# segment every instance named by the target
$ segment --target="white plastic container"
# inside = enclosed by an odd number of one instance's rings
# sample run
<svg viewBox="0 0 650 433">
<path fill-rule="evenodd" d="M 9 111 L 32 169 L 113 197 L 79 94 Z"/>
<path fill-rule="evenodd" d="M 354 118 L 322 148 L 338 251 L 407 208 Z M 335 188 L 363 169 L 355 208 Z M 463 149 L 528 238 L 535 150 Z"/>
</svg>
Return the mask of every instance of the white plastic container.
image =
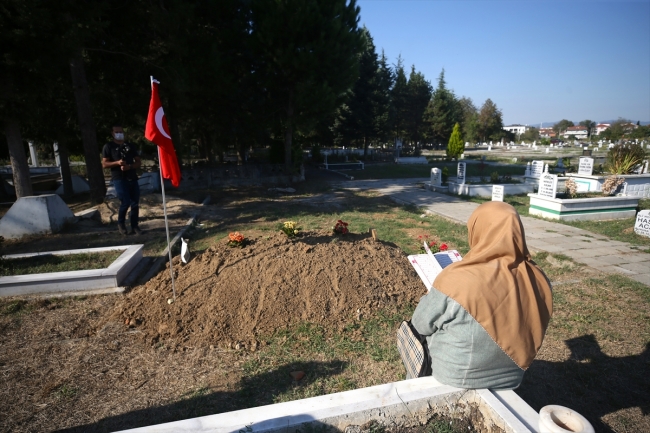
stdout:
<svg viewBox="0 0 650 433">
<path fill-rule="evenodd" d="M 542 408 L 539 413 L 540 417 L 539 422 L 539 427 L 540 433 L 595 433 L 593 426 L 581 415 L 571 409 L 557 405 L 549 405 Z"/>
</svg>

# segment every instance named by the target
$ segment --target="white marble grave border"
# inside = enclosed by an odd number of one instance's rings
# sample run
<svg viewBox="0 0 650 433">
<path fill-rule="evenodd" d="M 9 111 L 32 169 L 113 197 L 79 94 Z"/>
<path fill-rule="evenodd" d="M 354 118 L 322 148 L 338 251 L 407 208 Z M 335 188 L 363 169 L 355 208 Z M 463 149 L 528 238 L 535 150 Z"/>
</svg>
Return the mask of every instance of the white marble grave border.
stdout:
<svg viewBox="0 0 650 433">
<path fill-rule="evenodd" d="M 113 263 L 106 268 L 100 269 L 59 272 L 14 276 L 0 277 L 0 297 L 39 294 L 54 294 L 82 292 L 85 294 L 97 292 L 101 293 L 125 291 L 120 285 L 142 258 L 144 244 L 131 245 L 56 251 L 7 255 L 3 256 L 4 259 L 31 257 L 43 255 L 66 255 L 90 253 L 98 253 L 110 251 L 124 251 Z"/>
</svg>

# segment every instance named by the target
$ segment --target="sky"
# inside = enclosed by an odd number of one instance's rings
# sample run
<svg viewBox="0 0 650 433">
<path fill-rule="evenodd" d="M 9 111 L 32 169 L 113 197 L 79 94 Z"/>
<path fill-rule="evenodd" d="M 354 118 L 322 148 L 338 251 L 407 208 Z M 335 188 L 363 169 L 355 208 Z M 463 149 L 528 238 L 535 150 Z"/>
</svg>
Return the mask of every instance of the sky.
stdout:
<svg viewBox="0 0 650 433">
<path fill-rule="evenodd" d="M 586 119 L 599 122 L 621 118 L 644 122 L 650 122 L 650 0 L 623 1 L 565 0 L 356 0 L 360 10 L 360 25 L 368 28 L 380 56 L 382 49 L 391 64 L 395 65 L 400 54 L 408 77 L 412 65 L 436 88 L 440 73 L 444 68 L 446 85 L 459 97 L 470 97 L 478 109 L 489 97 L 502 111 L 504 125 L 525 124 L 539 127 L 540 122 L 556 122 L 565 118 L 576 123 Z"/>
</svg>

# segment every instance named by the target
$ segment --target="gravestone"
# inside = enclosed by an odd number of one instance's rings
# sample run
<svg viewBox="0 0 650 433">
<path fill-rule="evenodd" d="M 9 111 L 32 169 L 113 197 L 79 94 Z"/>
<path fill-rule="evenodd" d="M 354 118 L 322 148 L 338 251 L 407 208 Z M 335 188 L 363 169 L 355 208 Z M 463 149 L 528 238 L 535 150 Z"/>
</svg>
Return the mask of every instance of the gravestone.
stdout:
<svg viewBox="0 0 650 433">
<path fill-rule="evenodd" d="M 463 152 L 460 156 L 460 159 L 465 159 L 465 155 Z"/>
<path fill-rule="evenodd" d="M 492 145 L 488 145 L 488 149 L 486 150 L 491 151 L 492 149 Z"/>
<path fill-rule="evenodd" d="M 438 168 L 432 168 L 431 171 L 431 185 L 434 186 L 441 186 L 441 170 Z"/>
<path fill-rule="evenodd" d="M 578 174 L 581 175 L 592 175 L 593 171 L 594 159 L 592 158 L 585 157 L 581 157 L 579 161 Z"/>
<path fill-rule="evenodd" d="M 515 163 L 518 161 L 518 158 L 514 157 L 516 158 L 512 158 L 512 162 Z"/>
<path fill-rule="evenodd" d="M 532 161 L 530 173 L 530 177 L 536 178 L 540 178 L 540 175 L 541 177 L 543 171 L 544 165 L 543 161 L 534 161 L 536 160 Z"/>
<path fill-rule="evenodd" d="M 549 154 L 548 153 L 551 151 L 549 150 L 551 149 L 547 148 L 545 149 L 545 153 Z"/>
<path fill-rule="evenodd" d="M 527 177 L 531 177 L 531 163 L 529 162 L 527 162 L 525 170 L 525 172 L 524 176 Z"/>
<path fill-rule="evenodd" d="M 649 170 L 649 162 L 648 160 L 644 160 L 642 166 L 640 175 L 641 174 L 648 174 Z"/>
<path fill-rule="evenodd" d="M 642 236 L 649 237 L 650 239 L 650 210 L 641 210 L 637 215 L 634 228 L 634 232 Z"/>
<path fill-rule="evenodd" d="M 49 234 L 60 232 L 67 223 L 71 223 L 75 220 L 75 216 L 62 199 L 57 194 L 51 194 L 47 195 L 21 197 L 10 208 L 0 221 L 0 235 L 8 239 L 15 239 L 20 238 L 26 235 Z"/>
<path fill-rule="evenodd" d="M 492 201 L 499 201 L 503 202 L 504 192 L 504 186 L 502 185 L 493 185 L 492 192 Z"/>
<path fill-rule="evenodd" d="M 465 183 L 466 171 L 466 163 L 458 163 L 457 172 L 457 180 L 459 184 L 463 184 Z"/>
<path fill-rule="evenodd" d="M 540 177 L 538 192 L 538 195 L 547 197 L 551 198 L 555 198 L 557 190 L 557 182 L 558 176 L 553 174 L 545 173 Z"/>
</svg>

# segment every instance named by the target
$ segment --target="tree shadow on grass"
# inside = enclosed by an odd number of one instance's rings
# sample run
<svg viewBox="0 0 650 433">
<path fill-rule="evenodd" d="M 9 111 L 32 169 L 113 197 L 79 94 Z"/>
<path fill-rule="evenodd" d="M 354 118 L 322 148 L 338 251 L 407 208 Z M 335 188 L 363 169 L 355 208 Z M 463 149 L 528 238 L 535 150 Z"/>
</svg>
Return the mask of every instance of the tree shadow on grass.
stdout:
<svg viewBox="0 0 650 433">
<path fill-rule="evenodd" d="M 299 387 L 305 387 L 326 377 L 336 375 L 347 367 L 347 362 L 339 360 L 327 362 L 295 362 L 284 365 L 272 371 L 249 377 L 244 377 L 240 382 L 237 391 L 229 392 L 210 392 L 206 389 L 200 389 L 187 396 L 183 399 L 171 404 L 142 409 L 102 419 L 94 423 L 60 430 L 56 432 L 77 433 L 110 432 L 164 423 L 233 411 L 272 404 L 279 395 L 292 388 Z M 298 382 L 292 381 L 290 373 L 295 371 L 303 371 L 307 374 Z"/>
<path fill-rule="evenodd" d="M 639 407 L 645 417 L 650 413 L 650 342 L 641 354 L 622 357 L 611 357 L 603 353 L 598 343 L 593 335 L 585 335 L 565 341 L 571 353 L 570 359 L 563 362 L 535 361 L 528 370 L 520 387 L 515 392 L 537 411 L 547 405 L 553 404 L 569 407 L 586 417 L 598 432 L 612 432 L 614 431 L 600 420 L 603 416 L 626 408 Z"/>
</svg>

